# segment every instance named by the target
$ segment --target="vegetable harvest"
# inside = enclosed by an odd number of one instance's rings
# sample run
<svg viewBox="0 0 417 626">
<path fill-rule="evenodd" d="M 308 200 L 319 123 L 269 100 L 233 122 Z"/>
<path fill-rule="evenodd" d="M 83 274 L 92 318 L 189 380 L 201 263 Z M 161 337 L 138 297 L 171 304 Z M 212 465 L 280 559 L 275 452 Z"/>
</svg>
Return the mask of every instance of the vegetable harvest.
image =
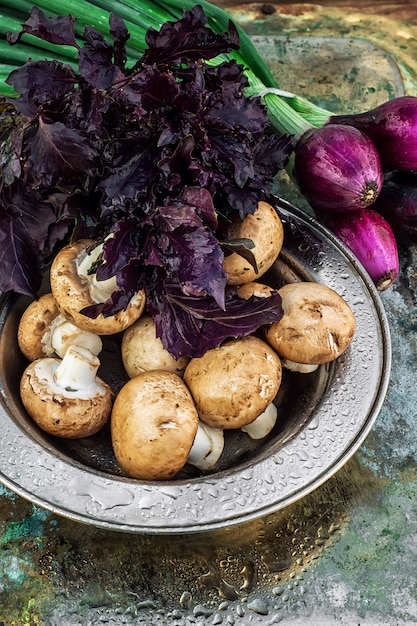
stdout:
<svg viewBox="0 0 417 626">
<path fill-rule="evenodd" d="M 368 134 L 378 150 L 384 151 L 384 146 L 396 146 L 392 168 L 403 168 L 404 161 L 395 156 L 404 153 L 404 146 L 411 146 L 415 143 L 417 99 L 410 96 L 386 103 L 373 112 L 354 115 L 335 115 L 296 95 L 280 90 L 269 70 L 243 29 L 233 23 L 235 44 L 204 59 L 206 63 L 213 66 L 234 60 L 240 64 L 246 84 L 243 88 L 245 95 L 261 99 L 267 110 L 270 125 L 279 136 L 291 135 L 294 139 L 295 157 L 300 153 L 307 136 L 313 147 L 317 143 L 323 150 L 322 135 L 326 126 L 340 126 L 339 131 L 331 130 L 345 150 L 325 150 L 324 158 L 328 165 L 324 180 L 316 182 L 314 166 L 308 174 L 304 170 L 305 159 L 297 158 L 301 165 L 294 170 L 295 181 L 311 202 L 320 220 L 322 212 L 351 210 L 352 204 L 357 208 L 365 208 L 374 204 L 382 188 L 384 157 L 380 166 L 373 159 L 371 165 Z M 77 49 L 94 31 L 98 50 L 100 41 L 102 60 L 111 52 L 102 41 L 108 41 L 115 31 L 111 24 L 116 14 L 125 21 L 126 39 L 115 46 L 127 67 L 136 64 L 138 55 L 144 52 L 152 35 L 169 21 L 181 18 L 184 9 L 194 9 L 195 3 L 191 0 L 178 4 L 178 0 L 120 0 L 116 3 L 105 0 L 73 0 L 69 3 L 59 0 L 52 5 L 48 0 L 42 0 L 33 9 L 27 0 L 17 2 L 5 2 L 2 28 L 9 42 L 19 44 L 8 48 L 5 41 L 0 40 L 0 61 L 7 62 L 7 70 L 19 67 L 18 54 L 12 66 L 9 59 L 14 58 L 10 51 L 23 48 L 28 56 L 39 59 L 42 53 L 47 57 L 66 61 L 71 67 L 76 68 Z M 229 30 L 230 19 L 226 11 L 203 0 L 200 4 L 203 8 L 212 32 L 220 34 Z M 4 69 L 4 79 L 0 74 L 0 93 L 14 94 L 16 87 Z M 368 143 L 368 149 L 360 148 L 361 140 L 349 149 L 353 129 L 362 134 L 363 143 Z M 20 24 L 30 11 L 30 17 L 21 29 Z M 340 186 L 340 176 L 346 177 L 346 186 Z M 413 165 L 411 156 L 406 165 L 408 169 Z M 69 12 L 75 19 L 60 15 Z M 378 123 L 369 123 L 377 115 Z M 68 41 L 68 31 L 75 33 Z M 317 156 L 314 160 L 319 164 L 322 157 Z M 391 284 L 385 280 L 383 289 Z M 329 196 L 333 203 L 329 208 Z M 393 239 L 391 247 L 397 245 Z"/>
<path fill-rule="evenodd" d="M 212 469 L 224 447 L 223 430 L 240 429 L 254 439 L 267 436 L 277 420 L 276 400 L 284 369 L 306 373 L 339 357 L 349 346 L 355 330 L 354 314 L 340 296 L 327 287 L 302 282 L 276 289 L 258 282 L 280 255 L 284 231 L 277 211 L 269 202 L 271 186 L 279 170 L 288 169 L 320 219 L 336 232 L 335 220 L 354 219 L 351 240 L 362 241 L 356 234 L 358 213 L 371 210 L 383 188 L 384 170 L 377 143 L 351 121 L 339 120 L 305 101 L 281 92 L 248 38 L 222 11 L 206 2 L 177 4 L 177 0 L 108 0 L 54 2 L 53 11 L 46 0 L 31 8 L 26 0 L 20 0 L 3 9 L 10 53 L 6 76 L 0 75 L 0 231 L 0 292 L 13 291 L 38 300 L 43 278 L 48 269 L 54 314 L 69 323 L 78 342 L 45 359 L 38 355 L 25 371 L 21 389 L 31 398 L 23 403 L 40 427 L 55 435 L 67 437 L 90 436 L 110 421 L 113 450 L 125 474 L 141 479 L 170 479 L 188 462 L 203 470 Z M 77 408 L 62 434 L 52 412 L 40 419 L 38 401 L 30 392 L 34 375 L 52 374 L 52 402 L 66 403 L 68 388 L 90 402 L 89 390 L 102 382 L 95 377 L 100 361 L 83 343 L 108 334 L 123 334 L 122 356 L 129 379 L 114 399 L 110 396 L 95 423 L 76 423 Z M 398 275 L 398 254 L 393 231 L 378 212 L 378 225 L 367 238 L 370 249 L 378 239 L 378 277 L 371 275 L 378 289 L 386 289 Z M 139 352 L 130 337 L 138 332 L 155 358 Z M 20 10 L 29 14 L 21 30 L 12 23 Z M 0 40 L 0 62 L 5 59 L 4 42 Z M 300 343 L 294 353 L 294 327 Z M 356 254 L 366 267 L 368 255 Z M 312 312 L 311 319 L 300 314 L 305 308 Z M 33 59 L 22 63 L 19 52 Z"/>
<path fill-rule="evenodd" d="M 251 250 L 252 241 L 228 237 L 230 221 L 253 214 L 275 174 L 286 164 L 292 145 L 292 138 L 269 133 L 266 109 L 259 100 L 242 94 L 247 82 L 241 68 L 232 60 L 212 66 L 201 61 L 238 46 L 235 28 L 218 35 L 205 26 L 206 19 L 200 7 L 195 7 L 176 22 L 165 23 L 160 32 L 150 31 L 147 49 L 132 69 L 125 66 L 125 46 L 128 36 L 124 23 L 114 14 L 110 19 L 114 43 L 110 46 L 94 29 L 86 29 L 87 40 L 79 50 L 79 72 L 56 61 L 31 62 L 13 72 L 8 80 L 21 95 L 5 104 L 3 123 L 9 134 L 4 154 L 9 180 L 2 185 L 3 246 L 0 261 L 3 268 L 1 289 L 35 296 L 40 285 L 42 270 L 65 240 L 91 239 L 91 266 L 84 274 L 94 274 L 101 284 L 113 278 L 117 287 L 98 302 L 75 292 L 71 277 L 78 248 L 61 264 L 56 256 L 51 271 L 52 288 L 62 313 L 67 315 L 76 298 L 82 304 L 83 317 L 108 319 L 124 310 L 135 295 L 144 292 L 148 312 L 155 320 L 158 334 L 173 357 L 200 355 L 229 336 L 248 334 L 264 323 L 280 319 L 279 297 L 245 300 L 238 297 L 223 266 L 224 257 L 237 251 L 256 267 L 258 262 Z M 47 38 L 62 40 L 61 28 L 67 44 L 78 47 L 70 18 L 63 29 L 62 21 L 50 21 Z M 60 282 L 66 280 L 66 287 L 56 288 L 56 275 Z M 68 294 L 65 305 L 59 295 L 63 290 Z"/>
</svg>

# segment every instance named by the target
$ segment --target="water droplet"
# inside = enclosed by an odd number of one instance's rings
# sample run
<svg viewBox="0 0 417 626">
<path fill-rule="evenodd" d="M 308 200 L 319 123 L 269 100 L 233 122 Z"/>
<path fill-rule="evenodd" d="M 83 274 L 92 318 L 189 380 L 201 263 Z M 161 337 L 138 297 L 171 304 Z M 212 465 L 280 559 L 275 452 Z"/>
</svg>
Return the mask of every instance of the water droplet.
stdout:
<svg viewBox="0 0 417 626">
<path fill-rule="evenodd" d="M 106 510 L 119 506 L 125 506 L 131 504 L 134 499 L 134 494 L 128 489 L 121 486 L 121 484 L 117 490 L 109 490 L 108 485 L 92 481 L 90 477 L 86 475 L 85 477 L 76 477 L 69 482 L 68 489 L 76 495 L 89 497 L 97 504 Z"/>
<path fill-rule="evenodd" d="M 268 615 L 269 612 L 268 607 L 265 601 L 259 598 L 256 598 L 247 604 L 248 608 L 254 612 L 261 615 Z"/>
<path fill-rule="evenodd" d="M 193 611 L 193 615 L 196 617 L 209 617 L 213 614 L 212 610 L 200 604 L 194 607 Z"/>
<path fill-rule="evenodd" d="M 253 563 L 246 563 L 241 572 L 243 575 L 244 581 L 239 590 L 247 590 L 253 587 L 256 581 L 256 571 L 255 567 Z"/>
<path fill-rule="evenodd" d="M 188 591 L 184 591 L 181 596 L 179 602 L 181 607 L 186 609 L 190 608 L 192 600 L 192 594 Z"/>
</svg>

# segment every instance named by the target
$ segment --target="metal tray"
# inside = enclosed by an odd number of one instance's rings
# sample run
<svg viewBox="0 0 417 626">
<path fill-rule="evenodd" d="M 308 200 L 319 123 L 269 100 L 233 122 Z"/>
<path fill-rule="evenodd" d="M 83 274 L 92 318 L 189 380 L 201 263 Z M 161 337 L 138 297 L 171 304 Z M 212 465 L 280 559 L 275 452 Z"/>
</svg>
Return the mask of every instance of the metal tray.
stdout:
<svg viewBox="0 0 417 626">
<path fill-rule="evenodd" d="M 329 366 L 321 366 L 315 375 L 287 375 L 279 399 L 281 417 L 270 437 L 255 444 L 236 432 L 229 433 L 224 454 L 216 470 L 205 476 L 187 468 L 170 482 L 146 482 L 124 477 L 112 454 L 108 431 L 95 437 L 73 442 L 47 436 L 34 425 L 23 409 L 19 395 L 19 382 L 25 363 L 17 345 L 16 332 L 21 312 L 27 304 L 26 298 L 3 296 L 0 305 L 0 426 L 2 434 L 0 442 L 0 479 L 7 487 L 36 504 L 68 518 L 107 529 L 140 533 L 165 534 L 192 533 L 225 528 L 260 517 L 283 508 L 312 491 L 334 474 L 353 454 L 364 441 L 378 415 L 386 394 L 391 366 L 391 348 L 388 324 L 379 296 L 367 274 L 347 249 L 313 218 L 283 200 L 274 199 L 285 228 L 284 250 L 266 278 L 273 286 L 296 280 L 309 280 L 328 285 L 344 297 L 355 313 L 357 326 L 353 343 L 340 358 Z M 106 339 L 101 375 L 116 388 L 125 381 L 121 367 L 114 367 L 118 357 L 118 337 Z"/>
</svg>

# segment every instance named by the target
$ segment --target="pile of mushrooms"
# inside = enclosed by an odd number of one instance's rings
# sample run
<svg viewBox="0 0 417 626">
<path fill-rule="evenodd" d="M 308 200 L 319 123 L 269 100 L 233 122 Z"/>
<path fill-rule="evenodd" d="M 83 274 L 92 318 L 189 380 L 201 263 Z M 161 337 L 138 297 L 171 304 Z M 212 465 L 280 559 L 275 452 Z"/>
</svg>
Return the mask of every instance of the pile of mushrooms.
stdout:
<svg viewBox="0 0 417 626">
<path fill-rule="evenodd" d="M 355 319 L 350 307 L 333 289 L 316 283 L 298 282 L 285 285 L 278 290 L 282 299 L 283 316 L 280 321 L 261 328 L 253 335 L 230 339 L 198 358 L 173 358 L 156 335 L 155 322 L 147 313 L 144 291 L 135 294 L 126 309 L 114 316 L 90 318 L 81 313 L 90 304 L 105 302 L 117 288 L 116 280 L 99 281 L 93 271 L 103 247 L 90 240 L 80 240 L 63 248 L 56 256 L 50 270 L 51 292 L 32 302 L 23 314 L 18 329 L 18 345 L 29 362 L 22 376 L 20 389 L 23 405 L 38 426 L 46 432 L 58 437 L 79 438 L 96 434 L 105 424 L 110 423 L 111 441 L 116 459 L 127 476 L 142 480 L 164 480 L 172 478 L 188 463 L 204 472 L 214 470 L 224 450 L 224 431 L 239 429 L 254 439 L 263 439 L 274 429 L 278 416 L 276 401 L 284 369 L 308 373 L 337 358 L 348 348 L 355 332 Z M 259 280 L 278 258 L 283 242 L 283 226 L 275 209 L 267 202 L 260 202 L 254 214 L 233 223 L 230 228 L 229 240 L 245 238 L 253 241 L 254 266 L 235 252 L 223 258 L 229 284 L 235 286 L 241 298 L 268 297 L 274 289 Z M 128 381 L 116 393 L 97 375 L 102 347 L 101 335 L 121 334 L 121 357 Z"/>
</svg>

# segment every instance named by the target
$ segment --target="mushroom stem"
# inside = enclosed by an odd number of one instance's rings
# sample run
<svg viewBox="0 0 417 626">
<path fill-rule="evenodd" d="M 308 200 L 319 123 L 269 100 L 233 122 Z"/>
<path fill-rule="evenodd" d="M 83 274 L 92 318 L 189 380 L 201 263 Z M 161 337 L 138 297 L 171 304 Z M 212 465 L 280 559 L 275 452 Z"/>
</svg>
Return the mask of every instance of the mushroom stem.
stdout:
<svg viewBox="0 0 417 626">
<path fill-rule="evenodd" d="M 202 470 L 209 470 L 214 466 L 223 452 L 224 444 L 224 437 L 223 430 L 219 428 L 211 427 L 199 421 L 196 435 L 187 459 L 188 463 Z"/>
<path fill-rule="evenodd" d="M 63 315 L 59 314 L 55 319 L 51 325 L 49 341 L 52 349 L 59 357 L 63 358 L 70 345 L 75 345 L 83 347 L 89 350 L 93 355 L 97 356 L 102 351 L 102 342 L 99 336 L 91 332 L 79 329 L 76 325 L 66 319 Z"/>
<path fill-rule="evenodd" d="M 249 435 L 253 439 L 261 439 L 267 436 L 272 430 L 275 425 L 277 418 L 277 408 L 274 403 L 270 403 L 264 411 L 252 422 L 241 428 L 241 430 Z"/>
<path fill-rule="evenodd" d="M 92 300 L 96 303 L 102 303 L 109 299 L 113 292 L 117 290 L 118 288 L 116 277 L 114 276 L 106 280 L 97 280 L 96 273 L 94 269 L 95 264 L 99 258 L 103 251 L 104 243 L 98 245 L 80 259 L 77 268 L 77 274 L 89 283 L 89 292 Z"/>
<path fill-rule="evenodd" d="M 303 373 L 311 373 L 317 370 L 319 366 L 318 364 L 310 364 L 300 363 L 281 357 L 281 362 L 284 367 L 289 370 L 294 372 Z"/>
<path fill-rule="evenodd" d="M 55 384 L 64 389 L 71 390 L 83 390 L 91 387 L 96 386 L 96 375 L 100 362 L 98 358 L 85 348 L 72 345 L 67 350 L 62 360 L 54 372 L 54 378 Z"/>
</svg>

